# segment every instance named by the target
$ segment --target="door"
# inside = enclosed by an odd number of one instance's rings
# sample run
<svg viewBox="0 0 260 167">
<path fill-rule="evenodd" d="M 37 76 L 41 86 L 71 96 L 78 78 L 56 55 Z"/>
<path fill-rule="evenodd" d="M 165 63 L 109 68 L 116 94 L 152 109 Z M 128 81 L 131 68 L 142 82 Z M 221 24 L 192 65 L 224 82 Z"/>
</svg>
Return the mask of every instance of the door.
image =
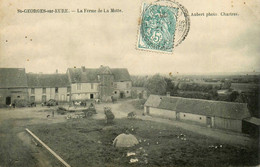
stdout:
<svg viewBox="0 0 260 167">
<path fill-rule="evenodd" d="M 180 113 L 178 112 L 176 112 L 176 120 L 180 120 Z"/>
<path fill-rule="evenodd" d="M 35 96 L 31 96 L 30 98 L 30 102 L 35 102 Z"/>
<path fill-rule="evenodd" d="M 207 117 L 206 121 L 207 125 L 207 127 L 212 127 L 212 122 L 211 117 Z"/>
<path fill-rule="evenodd" d="M 6 105 L 10 105 L 11 103 L 11 97 L 6 97 Z"/>
<path fill-rule="evenodd" d="M 46 102 L 46 95 L 43 95 L 42 98 L 42 102 Z"/>
<path fill-rule="evenodd" d="M 120 98 L 124 98 L 124 92 L 120 92 Z"/>
<path fill-rule="evenodd" d="M 150 107 L 148 106 L 146 106 L 146 113 L 149 114 L 150 112 Z"/>
<path fill-rule="evenodd" d="M 67 101 L 65 99 L 65 95 L 63 93 L 61 96 L 61 101 Z"/>
<path fill-rule="evenodd" d="M 139 93 L 138 96 L 139 99 L 142 99 L 143 97 L 142 93 Z"/>
<path fill-rule="evenodd" d="M 59 95 L 57 94 L 55 94 L 55 100 L 58 101 L 59 101 Z"/>
</svg>

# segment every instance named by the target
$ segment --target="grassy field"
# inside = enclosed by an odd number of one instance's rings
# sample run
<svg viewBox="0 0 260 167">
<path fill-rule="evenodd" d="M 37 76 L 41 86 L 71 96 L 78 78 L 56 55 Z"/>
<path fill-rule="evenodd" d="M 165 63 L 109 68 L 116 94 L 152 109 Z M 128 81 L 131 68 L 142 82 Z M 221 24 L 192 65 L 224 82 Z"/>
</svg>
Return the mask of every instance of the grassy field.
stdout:
<svg viewBox="0 0 260 167">
<path fill-rule="evenodd" d="M 237 91 L 249 92 L 253 92 L 258 90 L 259 86 L 258 84 L 254 84 L 240 83 L 232 83 L 231 88 Z"/>
<path fill-rule="evenodd" d="M 12 119 L 6 120 L 1 122 L 0 131 L 0 166 L 3 167 L 40 167 L 42 166 L 38 164 L 40 160 L 35 157 L 34 155 L 38 153 L 39 154 L 38 158 L 40 156 L 39 151 L 36 150 L 32 148 L 27 145 L 21 140 L 19 138 L 17 134 L 19 133 L 23 133 L 25 127 L 22 126 L 18 127 L 15 125 L 30 121 L 32 119 L 23 118 L 21 119 Z M 56 166 L 61 166 L 59 162 L 53 157 L 49 155 L 49 154 L 46 150 L 42 149 L 43 153 L 47 155 L 48 157 L 48 161 L 49 161 Z"/>
<path fill-rule="evenodd" d="M 231 166 L 242 166 L 255 165 L 257 160 L 257 150 L 240 146 L 224 144 L 214 139 L 205 137 L 192 132 L 177 128 L 170 125 L 148 121 L 123 119 L 117 119 L 113 125 L 107 126 L 104 120 L 84 119 L 71 119 L 66 122 L 53 124 L 42 124 L 30 126 L 29 129 L 33 132 L 43 141 L 48 145 L 66 161 L 72 166 L 76 167 L 91 166 Z M 136 136 L 140 143 L 134 147 L 126 149 L 113 147 L 112 143 L 115 137 L 121 133 L 127 132 L 126 130 L 130 132 Z M 137 158 L 139 162 L 133 163 L 129 163 L 131 158 Z M 133 152 L 137 155 L 131 156 L 126 156 L 128 152 Z"/>
<path fill-rule="evenodd" d="M 30 150 L 25 146 L 23 145 L 22 141 L 18 138 L 16 138 L 16 134 L 19 129 L 20 128 L 14 128 L 14 124 L 15 124 L 14 120 L 7 120 L 9 121 L 4 121 L 1 123 L 0 130 L 0 165 L 7 166 L 33 166 L 36 164 L 37 160 L 30 154 Z M 4 127 L 10 127 L 8 128 L 2 128 Z"/>
<path fill-rule="evenodd" d="M 53 157 L 44 149 L 39 149 L 32 147 L 30 147 L 32 142 L 29 135 L 25 133 L 25 129 L 29 125 L 33 126 L 36 124 L 50 124 L 65 121 L 64 117 L 57 116 L 53 119 L 46 119 L 46 115 L 51 113 L 47 112 L 38 112 L 34 110 L 37 108 L 23 108 L 19 109 L 0 109 L 0 167 L 42 167 L 51 166 L 46 164 L 53 164 L 54 167 L 59 166 L 59 162 Z M 20 137 L 24 135 L 30 138 L 25 143 Z M 41 155 L 46 155 L 46 159 L 42 159 Z M 50 163 L 46 162 L 42 163 L 44 161 L 49 161 Z M 36 147 L 33 143 L 32 145 Z M 23 133 L 23 135 L 20 134 Z"/>
</svg>

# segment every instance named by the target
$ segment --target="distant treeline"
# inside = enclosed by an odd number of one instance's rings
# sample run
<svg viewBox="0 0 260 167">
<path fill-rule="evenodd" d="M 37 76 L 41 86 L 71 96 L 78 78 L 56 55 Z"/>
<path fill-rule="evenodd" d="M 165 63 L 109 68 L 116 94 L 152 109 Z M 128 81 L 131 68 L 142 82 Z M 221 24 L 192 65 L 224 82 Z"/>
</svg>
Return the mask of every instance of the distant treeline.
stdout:
<svg viewBox="0 0 260 167">
<path fill-rule="evenodd" d="M 259 87 L 252 89 L 247 90 L 249 91 L 239 91 L 231 89 L 232 81 L 224 78 L 219 82 L 218 80 L 215 84 L 204 82 L 195 82 L 190 80 L 186 78 L 185 80 L 176 79 L 172 77 L 166 77 L 158 74 L 151 76 L 131 76 L 134 87 L 144 87 L 148 90 L 148 94 L 166 95 L 167 91 L 171 96 L 175 96 L 187 98 L 205 99 L 210 100 L 223 101 L 243 103 L 247 103 L 249 109 L 255 117 L 260 117 L 259 110 Z M 218 91 L 225 90 L 224 93 L 219 94 Z"/>
<path fill-rule="evenodd" d="M 221 77 L 220 79 L 220 77 L 216 78 L 204 78 L 202 79 L 206 82 L 224 82 L 226 80 L 230 80 L 231 83 L 252 83 L 259 84 L 260 82 L 260 76 L 256 75 L 244 75 L 242 76 L 226 76 L 225 78 Z"/>
</svg>

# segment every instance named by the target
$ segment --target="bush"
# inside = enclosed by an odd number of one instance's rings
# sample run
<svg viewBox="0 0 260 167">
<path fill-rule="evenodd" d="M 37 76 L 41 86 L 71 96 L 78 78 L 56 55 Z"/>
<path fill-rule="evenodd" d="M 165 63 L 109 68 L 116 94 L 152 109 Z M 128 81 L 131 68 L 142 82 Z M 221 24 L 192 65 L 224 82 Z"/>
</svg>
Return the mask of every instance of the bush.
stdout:
<svg viewBox="0 0 260 167">
<path fill-rule="evenodd" d="M 106 118 L 106 123 L 112 123 L 115 117 L 111 110 L 112 109 L 108 107 L 104 107 L 104 111 Z"/>
<path fill-rule="evenodd" d="M 59 110 L 58 108 L 57 113 L 61 115 L 65 115 L 67 112 L 63 110 Z"/>
<path fill-rule="evenodd" d="M 61 107 L 58 107 L 58 110 L 67 111 L 67 109 L 63 107 L 59 106 Z"/>
<path fill-rule="evenodd" d="M 139 99 L 141 100 L 136 100 L 132 101 L 132 105 L 135 106 L 133 107 L 139 110 L 143 110 L 144 109 L 144 105 L 146 101 L 145 99 Z"/>
<path fill-rule="evenodd" d="M 15 99 L 13 103 L 14 103 L 16 107 L 25 107 L 30 106 L 29 102 L 27 100 L 23 99 Z"/>
</svg>

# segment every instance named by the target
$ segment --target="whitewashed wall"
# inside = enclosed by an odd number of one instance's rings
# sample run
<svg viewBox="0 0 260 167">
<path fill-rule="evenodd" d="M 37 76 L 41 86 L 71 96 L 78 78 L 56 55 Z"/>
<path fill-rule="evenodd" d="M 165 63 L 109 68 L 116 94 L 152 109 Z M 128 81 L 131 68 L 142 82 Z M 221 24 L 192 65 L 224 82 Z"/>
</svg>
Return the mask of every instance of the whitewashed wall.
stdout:
<svg viewBox="0 0 260 167">
<path fill-rule="evenodd" d="M 191 121 L 203 124 L 206 124 L 206 116 L 200 115 L 195 114 L 187 113 L 180 112 L 179 116 L 181 117 L 178 119 L 183 120 Z"/>
<path fill-rule="evenodd" d="M 242 132 L 242 120 L 238 120 L 228 119 L 223 118 L 215 117 L 214 126 L 216 128 L 225 129 L 234 131 L 238 132 Z"/>
<path fill-rule="evenodd" d="M 43 88 L 34 88 L 34 94 L 31 93 L 31 88 L 28 89 L 29 98 L 31 98 L 31 96 L 34 96 L 35 98 L 35 102 L 40 103 L 42 102 L 42 97 L 43 95 L 46 96 L 46 101 L 51 100 L 49 99 L 54 99 L 58 101 L 66 101 L 68 100 L 67 93 L 67 87 L 59 87 L 58 89 L 58 93 L 55 93 L 55 88 L 46 88 L 46 93 L 43 93 Z"/>
<path fill-rule="evenodd" d="M 155 108 L 150 107 L 150 115 L 162 118 L 173 119 L 175 120 L 176 118 L 176 112 L 174 111 L 161 109 Z"/>
</svg>

